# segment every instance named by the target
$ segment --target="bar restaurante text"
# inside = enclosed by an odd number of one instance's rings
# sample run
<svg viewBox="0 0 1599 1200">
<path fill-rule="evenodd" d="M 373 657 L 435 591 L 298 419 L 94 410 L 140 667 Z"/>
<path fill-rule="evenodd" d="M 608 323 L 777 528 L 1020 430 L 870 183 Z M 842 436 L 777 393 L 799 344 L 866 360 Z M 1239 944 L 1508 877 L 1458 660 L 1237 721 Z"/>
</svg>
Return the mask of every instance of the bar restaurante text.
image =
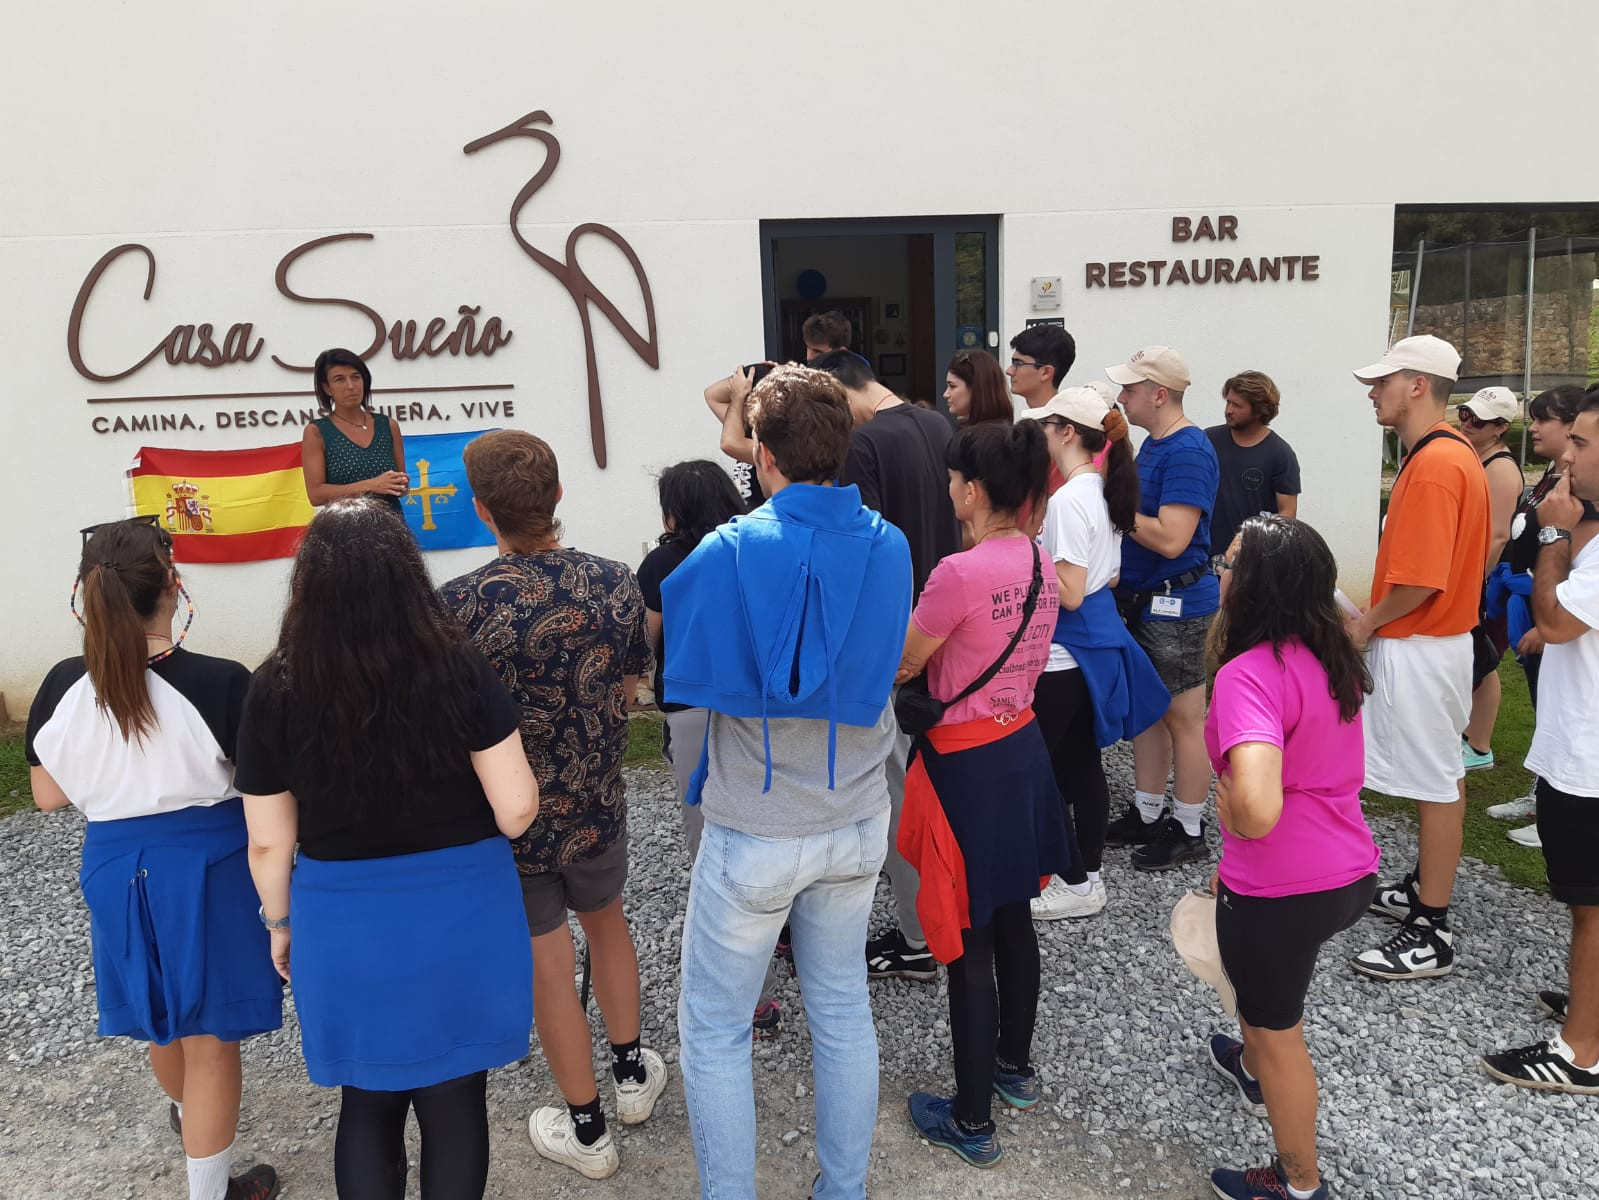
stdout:
<svg viewBox="0 0 1599 1200">
<path fill-rule="evenodd" d="M 1292 255 L 1155 259 L 1085 263 L 1085 288 L 1107 288 L 1291 281 L 1313 282 L 1319 279 L 1320 255 Z M 1214 218 L 1180 216 L 1172 218 L 1171 239 L 1174 244 L 1237 241 L 1238 218 L 1227 213 Z"/>
</svg>

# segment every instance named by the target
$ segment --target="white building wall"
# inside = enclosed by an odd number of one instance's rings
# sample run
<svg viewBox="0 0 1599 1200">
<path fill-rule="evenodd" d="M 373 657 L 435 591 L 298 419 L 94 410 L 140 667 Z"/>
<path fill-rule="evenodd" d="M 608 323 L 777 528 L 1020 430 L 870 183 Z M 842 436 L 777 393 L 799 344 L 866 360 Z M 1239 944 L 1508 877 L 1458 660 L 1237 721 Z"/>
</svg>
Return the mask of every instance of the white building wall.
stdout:
<svg viewBox="0 0 1599 1200">
<path fill-rule="evenodd" d="M 326 248 L 291 276 L 305 292 L 361 298 L 391 320 L 453 314 L 465 302 L 502 317 L 516 338 L 491 359 L 371 362 L 378 387 L 514 382 L 514 391 L 439 399 L 514 398 L 516 424 L 550 439 L 562 462 L 569 541 L 632 562 L 658 529 L 650 470 L 716 448 L 700 388 L 762 343 L 758 220 L 1001 212 L 1003 333 L 1027 318 L 1030 276 L 1063 275 L 1066 319 L 1081 345 L 1077 381 L 1148 340 L 1179 345 L 1195 366 L 1194 417 L 1217 419 L 1219 381 L 1243 366 L 1268 370 L 1284 387 L 1282 428 L 1305 464 L 1304 514 L 1326 532 L 1355 591 L 1364 591 L 1373 549 L 1377 434 L 1349 368 L 1383 349 L 1394 203 L 1553 202 L 1599 197 L 1599 159 L 1574 152 L 1564 111 L 1551 120 L 1540 89 L 1473 85 L 1485 65 L 1502 74 L 1516 49 L 1500 5 L 1477 0 L 1397 5 L 1371 0 L 1310 8 L 1251 0 L 1219 5 L 884 2 L 832 12 L 726 2 L 583 5 L 284 2 L 249 8 L 166 0 L 161 5 L 24 6 L 8 16 L 12 66 L 0 77 L 0 411 L 15 507 L 0 531 L 8 623 L 0 651 L 0 688 L 19 711 L 48 665 L 78 644 L 65 608 L 82 526 L 121 514 L 126 463 L 139 444 L 227 448 L 281 440 L 264 429 L 217 430 L 216 414 L 243 403 L 200 401 L 143 408 L 193 413 L 204 433 L 94 434 L 92 417 L 142 406 L 87 404 L 92 396 L 310 388 L 265 355 L 306 362 L 326 345 L 361 341 L 367 326 L 344 310 L 293 304 L 274 290 L 273 267 L 289 248 L 324 234 L 370 231 L 373 241 Z M 462 146 L 536 108 L 548 111 L 563 152 L 556 174 L 528 205 L 523 232 L 557 255 L 576 223 L 602 221 L 628 237 L 647 269 L 659 322 L 660 370 L 651 371 L 595 313 L 611 456 L 603 473 L 590 456 L 582 337 L 567 293 L 514 247 L 505 223 L 512 198 L 542 162 L 542 148 L 524 140 L 464 156 Z M 1238 214 L 1241 253 L 1320 254 L 1316 283 L 1084 291 L 1082 262 L 1171 257 L 1170 215 Z M 83 380 L 66 358 L 66 321 L 83 275 L 106 250 L 132 240 L 159 258 L 150 301 L 131 258 L 110 271 L 88 314 L 91 362 L 131 361 L 176 323 L 251 319 L 269 345 L 257 362 L 213 370 L 157 362 L 116 385 Z M 188 569 L 199 609 L 193 646 L 255 662 L 274 637 L 287 563 Z M 637 323 L 644 313 L 622 257 L 592 238 L 580 252 L 585 268 Z M 1567 45 L 1593 44 L 1599 9 L 1584 0 L 1548 0 L 1539 25 Z M 482 561 L 484 550 L 432 555 L 440 579 Z M 463 415 L 410 433 L 471 427 Z"/>
</svg>

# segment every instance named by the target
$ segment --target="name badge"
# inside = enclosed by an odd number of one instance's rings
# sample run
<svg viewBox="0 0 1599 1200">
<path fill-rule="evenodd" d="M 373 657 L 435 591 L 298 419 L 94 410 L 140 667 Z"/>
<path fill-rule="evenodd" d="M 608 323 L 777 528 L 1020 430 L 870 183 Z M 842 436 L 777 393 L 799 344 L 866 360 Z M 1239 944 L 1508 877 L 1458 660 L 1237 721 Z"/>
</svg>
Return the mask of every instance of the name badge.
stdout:
<svg viewBox="0 0 1599 1200">
<path fill-rule="evenodd" d="M 1180 618 L 1182 614 L 1183 602 L 1181 597 L 1166 595 L 1157 595 L 1152 598 L 1150 608 L 1151 616 L 1176 618 Z"/>
</svg>

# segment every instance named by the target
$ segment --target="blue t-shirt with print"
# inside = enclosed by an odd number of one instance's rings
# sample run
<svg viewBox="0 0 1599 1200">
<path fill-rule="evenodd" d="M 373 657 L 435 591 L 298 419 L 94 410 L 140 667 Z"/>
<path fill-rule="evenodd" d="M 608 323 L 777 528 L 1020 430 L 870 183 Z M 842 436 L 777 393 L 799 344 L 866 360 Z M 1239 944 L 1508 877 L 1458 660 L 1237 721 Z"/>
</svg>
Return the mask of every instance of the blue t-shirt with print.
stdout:
<svg viewBox="0 0 1599 1200">
<path fill-rule="evenodd" d="M 1200 509 L 1200 517 L 1187 549 L 1170 560 L 1136 543 L 1131 537 L 1123 538 L 1120 587 L 1136 591 L 1155 590 L 1159 584 L 1209 561 L 1210 525 L 1219 479 L 1219 464 L 1214 450 L 1202 428 L 1190 425 L 1159 439 L 1147 438 L 1136 457 L 1141 492 L 1139 513 L 1155 517 L 1163 505 L 1187 505 Z M 1196 581 L 1183 588 L 1172 588 L 1171 595 L 1182 599 L 1181 619 L 1212 614 L 1219 608 L 1219 580 L 1208 571 Z M 1144 620 L 1168 620 L 1180 618 L 1152 614 L 1147 605 L 1143 614 Z"/>
</svg>

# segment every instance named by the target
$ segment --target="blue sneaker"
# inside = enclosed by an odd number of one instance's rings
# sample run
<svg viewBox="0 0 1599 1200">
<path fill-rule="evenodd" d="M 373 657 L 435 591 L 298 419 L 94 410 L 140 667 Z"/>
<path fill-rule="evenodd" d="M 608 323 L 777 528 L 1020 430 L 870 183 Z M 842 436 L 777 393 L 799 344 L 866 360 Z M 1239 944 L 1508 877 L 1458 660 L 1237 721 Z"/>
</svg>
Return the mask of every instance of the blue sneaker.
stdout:
<svg viewBox="0 0 1599 1200">
<path fill-rule="evenodd" d="M 1267 1111 L 1258 1081 L 1252 1080 L 1245 1074 L 1242 1064 L 1243 1043 L 1221 1034 L 1214 1034 L 1209 1041 L 1209 1052 L 1210 1058 L 1217 1071 L 1236 1086 L 1247 1108 L 1257 1116 L 1267 1117 Z"/>
<path fill-rule="evenodd" d="M 1019 1072 L 1008 1072 L 995 1067 L 993 1090 L 1007 1105 L 1020 1110 L 1035 1108 L 1042 1098 L 1041 1084 L 1035 1071 Z"/>
<path fill-rule="evenodd" d="M 1219 1168 L 1211 1173 L 1211 1184 L 1215 1195 L 1226 1200 L 1291 1200 L 1287 1181 L 1275 1159 L 1270 1165 L 1239 1171 Z M 1330 1191 L 1323 1180 L 1312 1194 L 1311 1200 L 1330 1200 Z"/>
<path fill-rule="evenodd" d="M 981 1168 L 993 1167 L 1001 1160 L 1002 1152 L 992 1121 L 987 1132 L 975 1133 L 967 1132 L 954 1117 L 954 1097 L 941 1097 L 925 1092 L 915 1092 L 908 1099 L 910 1118 L 922 1137 L 934 1144 L 948 1148 L 969 1164 Z"/>
<path fill-rule="evenodd" d="M 1494 754 L 1491 749 L 1484 753 L 1480 753 L 1473 749 L 1463 738 L 1462 743 L 1462 762 L 1465 770 L 1470 771 L 1494 768 L 1495 762 Z"/>
</svg>

